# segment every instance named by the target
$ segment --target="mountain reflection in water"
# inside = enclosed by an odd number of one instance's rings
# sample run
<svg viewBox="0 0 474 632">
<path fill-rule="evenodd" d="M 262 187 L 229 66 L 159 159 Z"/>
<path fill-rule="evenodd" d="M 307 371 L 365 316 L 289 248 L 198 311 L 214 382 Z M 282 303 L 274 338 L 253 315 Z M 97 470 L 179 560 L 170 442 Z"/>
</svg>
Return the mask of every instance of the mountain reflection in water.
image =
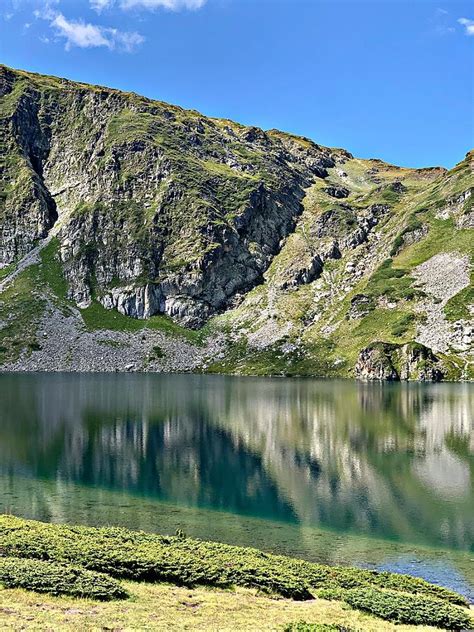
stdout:
<svg viewBox="0 0 474 632">
<path fill-rule="evenodd" d="M 168 501 L 177 505 L 224 511 L 234 514 L 326 528 L 338 531 L 451 549 L 470 550 L 474 542 L 473 435 L 474 386 L 465 384 L 366 384 L 344 381 L 301 379 L 272 379 L 185 375 L 2 374 L 0 378 L 0 476 L 59 481 Z"/>
</svg>

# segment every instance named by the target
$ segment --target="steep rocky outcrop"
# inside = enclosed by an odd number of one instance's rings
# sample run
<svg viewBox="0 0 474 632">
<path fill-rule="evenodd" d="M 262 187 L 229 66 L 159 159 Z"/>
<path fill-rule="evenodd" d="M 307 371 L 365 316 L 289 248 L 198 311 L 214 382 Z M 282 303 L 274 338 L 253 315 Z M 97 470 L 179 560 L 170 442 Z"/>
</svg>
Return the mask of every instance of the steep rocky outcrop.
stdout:
<svg viewBox="0 0 474 632">
<path fill-rule="evenodd" d="M 37 368 L 79 370 L 133 366 L 133 370 L 195 370 L 257 374 L 355 376 L 367 379 L 474 379 L 472 266 L 473 260 L 473 151 L 450 172 L 440 168 L 406 169 L 377 160 L 358 160 L 345 150 L 320 146 L 311 140 L 275 130 L 265 131 L 115 90 L 0 67 L 0 367 L 11 369 Z M 154 328 L 160 331 L 152 340 L 142 333 Z M 153 352 L 154 345 L 166 350 L 165 359 Z M 86 359 L 77 357 L 81 345 L 88 349 Z M 171 341 L 187 339 L 187 347 Z M 128 344 L 124 332 L 134 332 Z"/>
<path fill-rule="evenodd" d="M 381 342 L 376 342 L 361 351 L 355 367 L 356 377 L 366 380 L 380 380 L 397 381 L 401 380 L 438 381 L 442 380 L 444 374 L 439 360 L 430 349 L 421 344 L 413 343 L 398 345 Z"/>
<path fill-rule="evenodd" d="M 60 80 L 50 85 L 40 78 L 0 68 L 1 91 L 9 98 L 9 111 L 2 120 L 11 148 L 8 154 L 15 155 L 29 185 L 21 196 L 6 195 L 0 257 L 5 265 L 24 255 L 37 238 L 43 238 L 56 219 L 67 218 L 60 232 L 62 263 L 70 285 L 69 296 L 84 307 L 96 296 L 103 305 L 140 319 L 162 312 L 192 326 L 202 325 L 211 315 L 226 308 L 233 295 L 247 291 L 262 280 L 262 275 L 301 215 L 305 189 L 318 178 L 326 178 L 328 168 L 351 157 L 347 152 L 326 149 L 310 142 L 211 119 L 164 104 L 102 88 L 91 88 Z M 3 190 L 19 186 L 14 170 Z"/>
</svg>

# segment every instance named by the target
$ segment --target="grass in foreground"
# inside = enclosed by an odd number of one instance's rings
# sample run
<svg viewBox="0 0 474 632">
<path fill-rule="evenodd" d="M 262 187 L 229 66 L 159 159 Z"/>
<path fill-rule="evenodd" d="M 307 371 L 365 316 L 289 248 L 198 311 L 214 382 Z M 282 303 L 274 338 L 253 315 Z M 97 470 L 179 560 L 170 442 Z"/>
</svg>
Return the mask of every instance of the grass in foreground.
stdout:
<svg viewBox="0 0 474 632">
<path fill-rule="evenodd" d="M 338 589 L 367 588 L 387 589 L 440 600 L 450 604 L 468 605 L 463 597 L 449 590 L 411 576 L 352 568 L 327 566 L 282 556 L 265 553 L 258 550 L 176 536 L 170 537 L 111 527 L 101 528 L 57 525 L 25 520 L 9 516 L 0 516 L 0 548 L 5 556 L 44 560 L 76 565 L 119 578 L 141 581 L 166 581 L 185 586 L 206 585 L 221 588 L 236 586 L 247 587 L 298 600 L 312 599 L 316 589 Z"/>
<path fill-rule="evenodd" d="M 0 557 L 0 584 L 5 588 L 22 588 L 56 596 L 61 595 L 68 595 L 74 597 L 89 598 L 101 601 L 107 601 L 127 598 L 128 594 L 123 588 L 119 582 L 104 574 L 52 562 L 31 559 L 22 559 L 10 557 Z"/>
<path fill-rule="evenodd" d="M 198 585 L 221 589 L 248 588 L 269 596 L 312 602 L 317 597 L 336 600 L 384 619 L 406 624 L 434 625 L 451 629 L 470 628 L 471 620 L 463 597 L 449 590 L 409 576 L 350 568 L 332 567 L 264 553 L 259 550 L 191 539 L 181 536 L 167 537 L 119 528 L 70 527 L 23 520 L 3 515 L 0 519 L 0 550 L 14 563 L 15 558 L 25 559 L 30 563 L 45 564 L 44 559 L 55 564 L 70 565 L 109 575 L 115 578 L 153 583 L 167 582 L 194 590 Z M 23 582 L 9 585 L 36 588 Z M 36 567 L 33 574 L 36 582 L 38 575 Z"/>
<path fill-rule="evenodd" d="M 164 584 L 154 584 L 123 582 L 123 586 L 132 595 L 129 600 L 118 602 L 99 602 L 86 599 L 75 599 L 36 594 L 22 590 L 0 590 L 0 629 L 21 629 L 50 630 L 98 630 L 103 629 L 126 630 L 187 630 L 224 632 L 236 630 L 265 632 L 273 630 L 282 632 L 285 627 L 300 621 L 339 626 L 353 631 L 376 632 L 434 632 L 436 627 L 396 625 L 352 609 L 338 601 L 316 600 L 300 602 L 284 599 L 274 599 L 257 593 L 253 590 L 238 588 L 234 591 L 203 588 L 192 589 Z M 304 632 L 313 632 L 309 626 Z"/>
</svg>

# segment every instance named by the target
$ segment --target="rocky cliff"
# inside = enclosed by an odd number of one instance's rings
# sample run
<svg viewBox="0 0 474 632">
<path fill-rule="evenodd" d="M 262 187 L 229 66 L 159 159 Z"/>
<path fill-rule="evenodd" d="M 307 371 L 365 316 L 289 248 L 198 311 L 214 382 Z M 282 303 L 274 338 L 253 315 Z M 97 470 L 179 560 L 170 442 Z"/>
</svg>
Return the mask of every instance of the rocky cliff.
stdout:
<svg viewBox="0 0 474 632">
<path fill-rule="evenodd" d="M 325 148 L 307 139 L 274 130 L 264 131 L 115 90 L 17 71 L 0 66 L 0 197 L 1 361 L 6 369 L 147 370 L 205 370 L 236 373 L 334 375 L 382 379 L 473 379 L 471 267 L 473 258 L 473 153 L 450 172 L 440 169 L 404 169 L 375 160 L 359 160 L 343 149 Z M 404 370 L 394 367 L 403 355 Z"/>
</svg>

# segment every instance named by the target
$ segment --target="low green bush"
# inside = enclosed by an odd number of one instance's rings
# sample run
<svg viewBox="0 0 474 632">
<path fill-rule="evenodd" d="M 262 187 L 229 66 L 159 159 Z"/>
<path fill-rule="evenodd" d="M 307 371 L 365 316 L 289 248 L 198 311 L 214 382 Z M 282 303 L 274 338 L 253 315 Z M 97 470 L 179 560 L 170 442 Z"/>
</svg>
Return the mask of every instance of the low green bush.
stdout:
<svg viewBox="0 0 474 632">
<path fill-rule="evenodd" d="M 344 601 L 354 608 L 396 623 L 433 626 L 451 630 L 471 629 L 473 622 L 468 612 L 460 607 L 423 595 L 403 594 L 395 591 L 383 590 L 371 587 L 364 588 L 336 589 L 323 589 L 318 591 L 318 596 L 324 599 Z"/>
<path fill-rule="evenodd" d="M 416 296 L 421 296 L 423 292 L 413 287 L 413 283 L 414 279 L 408 274 L 410 270 L 392 267 L 393 260 L 390 258 L 382 262 L 382 264 L 377 268 L 369 279 L 366 287 L 364 293 L 374 298 L 385 296 L 387 299 L 395 301 L 406 300 L 411 300 Z"/>
<path fill-rule="evenodd" d="M 410 576 L 345 567 L 333 567 L 266 553 L 259 550 L 185 538 L 183 534 L 178 537 L 167 537 L 119 528 L 70 527 L 23 520 L 9 516 L 0 516 L 0 550 L 8 555 L 66 563 L 105 573 L 115 577 L 141 581 L 166 581 L 179 585 L 207 585 L 224 588 L 234 585 L 257 588 L 262 591 L 300 600 L 312 598 L 311 590 L 323 588 L 346 589 L 365 587 L 378 587 L 432 597 L 459 605 L 466 605 L 466 600 L 460 595 L 449 590 Z"/>
<path fill-rule="evenodd" d="M 374 586 L 403 592 L 434 597 L 454 604 L 466 606 L 470 604 L 466 598 L 446 588 L 432 584 L 420 578 L 396 573 L 348 567 L 327 566 L 294 559 L 287 559 L 292 569 L 308 582 L 310 586 L 317 589 L 326 587 L 343 589 Z"/>
<path fill-rule="evenodd" d="M 207 585 L 224 588 L 234 585 L 256 588 L 264 592 L 273 593 L 297 600 L 312 599 L 306 582 L 298 577 L 292 570 L 273 565 L 271 558 L 264 560 L 252 551 L 233 547 L 206 554 L 199 542 L 175 537 L 169 538 L 116 528 L 106 528 L 100 529 L 51 525 L 3 516 L 0 520 L 0 550 L 9 555 L 27 558 L 33 558 L 77 565 L 91 570 L 103 572 L 115 577 L 141 581 L 164 581 L 184 586 Z"/>
<path fill-rule="evenodd" d="M 0 557 L 0 584 L 5 588 L 20 588 L 53 595 L 68 595 L 74 597 L 88 598 L 96 600 L 107 601 L 126 598 L 128 594 L 117 581 L 104 574 L 62 564 L 37 560 Z"/>
</svg>

